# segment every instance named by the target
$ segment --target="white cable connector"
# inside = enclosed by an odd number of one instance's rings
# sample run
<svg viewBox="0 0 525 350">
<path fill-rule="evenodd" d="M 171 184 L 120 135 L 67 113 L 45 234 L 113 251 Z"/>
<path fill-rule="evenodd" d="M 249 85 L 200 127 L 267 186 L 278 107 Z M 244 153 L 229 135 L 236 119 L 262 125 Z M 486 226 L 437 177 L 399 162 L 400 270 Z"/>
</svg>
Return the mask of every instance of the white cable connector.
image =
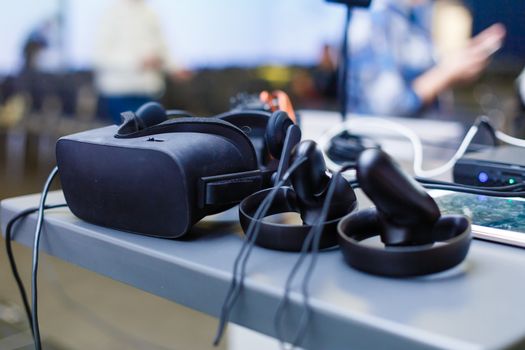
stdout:
<svg viewBox="0 0 525 350">
<path fill-rule="evenodd" d="M 383 129 L 393 131 L 405 137 L 411 142 L 413 149 L 413 170 L 415 175 L 419 177 L 432 178 L 443 174 L 452 169 L 457 160 L 461 158 L 466 152 L 468 148 L 479 129 L 477 121 L 471 126 L 454 155 L 444 164 L 436 168 L 427 170 L 423 169 L 423 147 L 421 139 L 413 130 L 399 123 L 383 118 L 371 117 L 359 118 L 359 126 L 369 127 L 372 129 Z M 318 142 L 319 146 L 323 152 L 327 166 L 332 171 L 339 171 L 341 166 L 333 161 L 328 157 L 327 152 L 331 139 L 340 133 L 349 129 L 351 125 L 356 124 L 356 119 L 351 119 L 336 126 L 321 136 Z M 508 135 L 500 131 L 495 131 L 496 138 L 501 141 L 508 144 L 519 147 L 525 147 L 525 140 Z"/>
<path fill-rule="evenodd" d="M 438 176 L 452 169 L 456 161 L 464 155 L 467 149 L 478 130 L 478 126 L 474 125 L 470 128 L 453 157 L 444 164 L 436 168 L 427 170 L 423 169 L 423 146 L 420 137 L 412 130 L 398 123 L 387 119 L 373 117 L 359 119 L 359 125 L 367 127 L 384 129 L 393 131 L 407 138 L 411 143 L 413 147 L 413 167 L 415 175 L 419 177 L 425 177 L 429 178 Z M 325 156 L 326 163 L 329 169 L 333 171 L 338 171 L 342 166 L 330 160 L 326 153 L 328 147 L 332 138 L 342 132 L 348 129 L 355 121 L 351 119 L 330 130 L 321 136 L 318 143 Z"/>
</svg>

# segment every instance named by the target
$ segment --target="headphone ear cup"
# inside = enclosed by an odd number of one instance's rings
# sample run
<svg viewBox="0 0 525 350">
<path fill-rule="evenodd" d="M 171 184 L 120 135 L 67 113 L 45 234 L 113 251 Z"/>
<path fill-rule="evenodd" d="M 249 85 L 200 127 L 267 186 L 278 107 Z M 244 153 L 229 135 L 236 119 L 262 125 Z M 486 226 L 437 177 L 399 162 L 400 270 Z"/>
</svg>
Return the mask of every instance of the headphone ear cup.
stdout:
<svg viewBox="0 0 525 350">
<path fill-rule="evenodd" d="M 265 141 L 267 148 L 269 152 L 274 158 L 279 159 L 284 145 L 285 140 L 288 127 L 294 124 L 292 120 L 289 118 L 287 113 L 283 111 L 277 111 L 273 113 L 268 121 L 265 134 Z"/>
<path fill-rule="evenodd" d="M 167 115 L 166 111 L 162 105 L 156 102 L 148 102 L 141 106 L 135 113 L 136 117 L 140 120 L 143 128 L 146 128 L 155 125 L 159 124 L 167 120 Z"/>
</svg>

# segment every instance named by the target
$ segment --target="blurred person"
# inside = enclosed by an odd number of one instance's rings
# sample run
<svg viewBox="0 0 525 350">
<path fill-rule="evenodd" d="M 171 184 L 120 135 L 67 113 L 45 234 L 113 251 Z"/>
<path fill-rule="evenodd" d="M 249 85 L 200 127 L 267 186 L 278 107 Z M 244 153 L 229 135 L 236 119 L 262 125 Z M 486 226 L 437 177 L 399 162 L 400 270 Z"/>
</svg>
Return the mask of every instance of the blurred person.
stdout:
<svg viewBox="0 0 525 350">
<path fill-rule="evenodd" d="M 30 99 L 30 110 L 34 112 L 41 112 L 50 96 L 56 96 L 60 94 L 60 84 L 57 74 L 63 69 L 62 54 L 62 48 L 60 40 L 62 28 L 59 15 L 55 15 L 45 20 L 37 23 L 25 38 L 22 44 L 22 64 L 14 82 L 14 88 L 17 93 L 26 94 Z"/>
<path fill-rule="evenodd" d="M 355 113 L 406 116 L 416 116 L 427 107 L 435 105 L 439 95 L 457 85 L 472 82 L 480 76 L 487 66 L 491 56 L 501 46 L 505 36 L 505 27 L 500 24 L 493 25 L 472 38 L 467 37 L 465 45 L 450 45 L 443 55 L 437 59 L 432 27 L 434 14 L 438 2 L 430 0 L 373 0 L 370 10 L 354 10 L 349 30 L 349 56 L 348 103 L 349 111 Z M 465 35 L 465 26 L 459 28 L 455 40 Z M 449 17 L 446 25 L 455 26 Z"/>
<path fill-rule="evenodd" d="M 94 61 L 96 84 L 100 94 L 99 103 L 99 113 L 109 115 L 115 124 L 120 124 L 120 113 L 127 110 L 135 110 L 143 104 L 156 99 L 161 96 L 165 88 L 165 73 L 169 64 L 168 50 L 157 16 L 144 0 L 117 0 L 106 12 L 100 23 L 96 44 Z"/>
<path fill-rule="evenodd" d="M 61 39 L 63 32 L 63 28 L 60 14 L 56 14 L 38 23 L 30 32 L 25 39 L 22 46 L 22 63 L 21 72 L 28 71 L 55 72 L 63 70 L 63 60 L 62 62 L 63 51 Z"/>
<path fill-rule="evenodd" d="M 60 72 L 64 69 L 62 39 L 63 31 L 63 27 L 60 15 L 56 14 L 43 21 L 32 30 L 27 39 L 23 49 L 24 63 L 24 69 L 38 70 L 42 72 L 55 73 Z"/>
<path fill-rule="evenodd" d="M 44 35 L 39 31 L 32 31 L 25 40 L 23 45 L 22 52 L 22 63 L 21 72 L 28 71 L 34 71 L 38 70 L 38 59 L 41 52 L 45 49 L 47 45 L 47 41 Z"/>
</svg>

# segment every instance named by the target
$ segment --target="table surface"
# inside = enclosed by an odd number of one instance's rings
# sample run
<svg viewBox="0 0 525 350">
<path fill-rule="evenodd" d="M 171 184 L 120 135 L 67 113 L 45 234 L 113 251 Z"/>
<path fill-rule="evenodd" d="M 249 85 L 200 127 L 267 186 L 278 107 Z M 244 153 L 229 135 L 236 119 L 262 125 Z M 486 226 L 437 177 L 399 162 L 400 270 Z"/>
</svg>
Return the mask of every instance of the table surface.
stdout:
<svg viewBox="0 0 525 350">
<path fill-rule="evenodd" d="M 525 251 L 519 248 L 475 240 L 465 261 L 449 271 L 424 277 L 396 279 L 368 275 L 348 267 L 337 249 L 321 252 L 312 278 L 310 302 L 313 312 L 302 346 L 311 349 L 497 349 L 525 346 Z M 96 226 L 79 220 L 66 208 L 47 210 L 41 244 L 42 250 L 61 259 L 178 303 L 217 317 L 232 276 L 231 269 L 242 242 L 235 209 L 201 221 L 187 238 L 180 240 L 169 240 L 142 236 Z M 231 322 L 274 336 L 273 318 L 284 289 L 284 283 L 292 265 L 298 257 L 297 253 L 279 252 L 256 247 L 250 259 L 245 287 L 232 313 Z M 39 195 L 34 194 L 1 201 L 0 221 L 4 230 L 8 220 L 21 210 L 38 205 Z M 31 247 L 37 215 L 32 215 L 16 226 L 16 241 Z M 291 320 L 296 319 L 301 311 L 301 296 L 296 285 L 289 306 Z M 48 204 L 65 202 L 62 193 L 58 191 L 49 194 Z M 290 328 L 296 323 L 290 320 Z"/>
</svg>

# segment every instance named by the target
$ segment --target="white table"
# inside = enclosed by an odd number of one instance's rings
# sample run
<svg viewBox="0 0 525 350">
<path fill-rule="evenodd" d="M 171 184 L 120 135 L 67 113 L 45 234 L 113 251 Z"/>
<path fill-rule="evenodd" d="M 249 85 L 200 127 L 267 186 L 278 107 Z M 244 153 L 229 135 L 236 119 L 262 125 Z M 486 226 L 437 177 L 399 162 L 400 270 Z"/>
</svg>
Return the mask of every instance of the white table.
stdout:
<svg viewBox="0 0 525 350">
<path fill-rule="evenodd" d="M 499 349 L 525 346 L 525 251 L 519 248 L 474 240 L 465 262 L 447 272 L 419 278 L 393 279 L 369 275 L 352 269 L 344 263 L 341 253 L 335 249 L 321 253 L 312 279 L 311 300 L 313 315 L 303 346 L 310 349 Z M 218 315 L 229 284 L 234 259 L 242 243 L 240 228 L 235 222 L 236 212 L 223 213 L 222 222 L 202 222 L 197 225 L 189 238 L 182 240 L 169 240 L 140 236 L 97 226 L 81 221 L 66 208 L 48 211 L 40 249 L 64 260 L 178 303 L 214 316 Z M 248 275 L 243 292 L 232 313 L 231 321 L 266 334 L 273 336 L 273 316 L 283 292 L 284 281 L 298 254 L 255 248 L 248 267 Z M 0 220 L 4 229 L 8 220 L 21 210 L 38 205 L 38 195 L 30 195 L 1 201 Z M 36 217 L 33 215 L 18 226 L 15 240 L 31 247 Z M 291 296 L 290 314 L 297 316 L 301 309 L 301 295 L 295 292 Z M 52 192 L 49 197 L 48 203 L 63 203 L 62 192 Z M 315 130 L 307 120 L 312 116 L 302 113 L 307 130 Z M 324 122 L 324 130 L 331 125 Z"/>
</svg>

